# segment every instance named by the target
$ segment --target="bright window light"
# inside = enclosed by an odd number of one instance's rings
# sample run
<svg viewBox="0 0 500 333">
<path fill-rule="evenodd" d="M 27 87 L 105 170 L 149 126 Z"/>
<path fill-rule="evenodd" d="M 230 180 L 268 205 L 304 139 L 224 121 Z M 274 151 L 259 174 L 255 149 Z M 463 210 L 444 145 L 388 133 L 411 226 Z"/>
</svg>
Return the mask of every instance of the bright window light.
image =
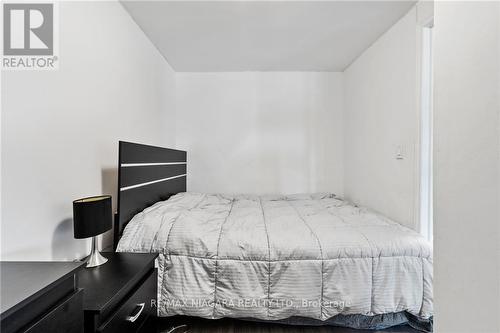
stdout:
<svg viewBox="0 0 500 333">
<path fill-rule="evenodd" d="M 420 167 L 421 172 L 420 177 L 420 233 L 430 241 L 433 239 L 433 198 L 432 175 L 432 81 L 432 28 L 427 27 L 423 29 L 422 40 L 422 68 L 421 91 L 421 120 Z"/>
</svg>

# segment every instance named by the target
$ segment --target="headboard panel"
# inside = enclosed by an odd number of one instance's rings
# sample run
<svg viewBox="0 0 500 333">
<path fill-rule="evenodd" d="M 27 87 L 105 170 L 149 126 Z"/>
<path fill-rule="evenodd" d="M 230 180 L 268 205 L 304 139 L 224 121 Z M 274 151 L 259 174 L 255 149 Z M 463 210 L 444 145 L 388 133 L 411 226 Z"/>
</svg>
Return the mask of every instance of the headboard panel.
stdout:
<svg viewBox="0 0 500 333">
<path fill-rule="evenodd" d="M 115 220 L 114 235 L 114 248 L 116 249 L 120 237 L 126 225 L 133 216 L 155 203 L 164 200 L 177 193 L 186 191 L 187 170 L 187 153 L 183 151 L 146 145 L 128 142 L 120 141 L 119 146 L 118 181 L 118 212 Z"/>
</svg>

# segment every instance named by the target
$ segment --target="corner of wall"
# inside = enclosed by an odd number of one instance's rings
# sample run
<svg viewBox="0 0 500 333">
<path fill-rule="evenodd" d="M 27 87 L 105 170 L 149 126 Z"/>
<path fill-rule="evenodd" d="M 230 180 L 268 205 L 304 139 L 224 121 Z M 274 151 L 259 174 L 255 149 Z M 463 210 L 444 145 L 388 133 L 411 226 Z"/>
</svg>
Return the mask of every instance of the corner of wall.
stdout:
<svg viewBox="0 0 500 333">
<path fill-rule="evenodd" d="M 344 95 L 344 191 L 346 199 L 354 201 L 359 204 L 367 206 L 409 227 L 415 228 L 415 197 L 418 191 L 415 187 L 415 165 L 417 158 L 418 127 L 414 127 L 418 116 L 418 79 L 417 56 L 419 52 L 417 44 L 417 7 L 412 5 L 411 9 L 361 54 L 343 71 Z M 400 145 L 406 153 L 404 160 L 395 160 L 395 151 Z M 381 191 L 385 199 L 381 200 Z"/>
<path fill-rule="evenodd" d="M 176 108 L 176 72 L 165 55 L 157 46 L 137 22 L 131 13 L 127 9 L 123 0 L 116 0 L 120 3 L 121 7 L 126 13 L 148 41 L 153 47 L 157 53 L 164 61 L 165 66 L 164 72 L 165 78 L 165 85 L 168 91 L 165 92 L 164 99 L 164 113 L 161 117 L 165 127 L 162 144 L 168 147 L 177 148 L 176 135 L 176 117 L 177 113 Z"/>
</svg>

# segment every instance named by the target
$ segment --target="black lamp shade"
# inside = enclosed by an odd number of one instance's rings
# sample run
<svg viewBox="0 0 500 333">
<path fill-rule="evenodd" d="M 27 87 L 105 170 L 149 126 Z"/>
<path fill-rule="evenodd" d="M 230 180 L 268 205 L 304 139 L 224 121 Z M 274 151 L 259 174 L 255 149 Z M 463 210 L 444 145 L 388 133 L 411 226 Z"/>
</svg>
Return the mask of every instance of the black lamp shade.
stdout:
<svg viewBox="0 0 500 333">
<path fill-rule="evenodd" d="M 73 201 L 74 238 L 78 239 L 96 236 L 110 230 L 112 226 L 112 207 L 111 196 L 107 195 L 99 196 L 84 198 Z"/>
</svg>

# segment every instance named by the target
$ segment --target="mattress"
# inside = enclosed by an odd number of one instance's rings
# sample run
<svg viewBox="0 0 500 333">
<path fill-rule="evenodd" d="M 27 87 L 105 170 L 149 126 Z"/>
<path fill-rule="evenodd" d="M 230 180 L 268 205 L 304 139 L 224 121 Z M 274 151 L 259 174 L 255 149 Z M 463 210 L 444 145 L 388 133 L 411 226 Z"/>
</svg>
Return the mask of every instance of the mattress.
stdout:
<svg viewBox="0 0 500 333">
<path fill-rule="evenodd" d="M 224 195 L 187 192 L 178 194 L 165 201 L 157 203 L 138 214 L 127 224 L 116 251 L 159 253 L 158 266 L 158 312 L 159 316 L 185 315 L 213 318 L 229 317 L 268 320 L 279 320 L 296 317 L 325 321 L 337 315 L 356 315 L 373 316 L 404 312 L 423 320 L 431 318 L 433 313 L 432 279 L 432 249 L 430 244 L 417 233 L 375 212 L 354 205 L 331 194 L 307 194 L 284 196 Z"/>
</svg>

